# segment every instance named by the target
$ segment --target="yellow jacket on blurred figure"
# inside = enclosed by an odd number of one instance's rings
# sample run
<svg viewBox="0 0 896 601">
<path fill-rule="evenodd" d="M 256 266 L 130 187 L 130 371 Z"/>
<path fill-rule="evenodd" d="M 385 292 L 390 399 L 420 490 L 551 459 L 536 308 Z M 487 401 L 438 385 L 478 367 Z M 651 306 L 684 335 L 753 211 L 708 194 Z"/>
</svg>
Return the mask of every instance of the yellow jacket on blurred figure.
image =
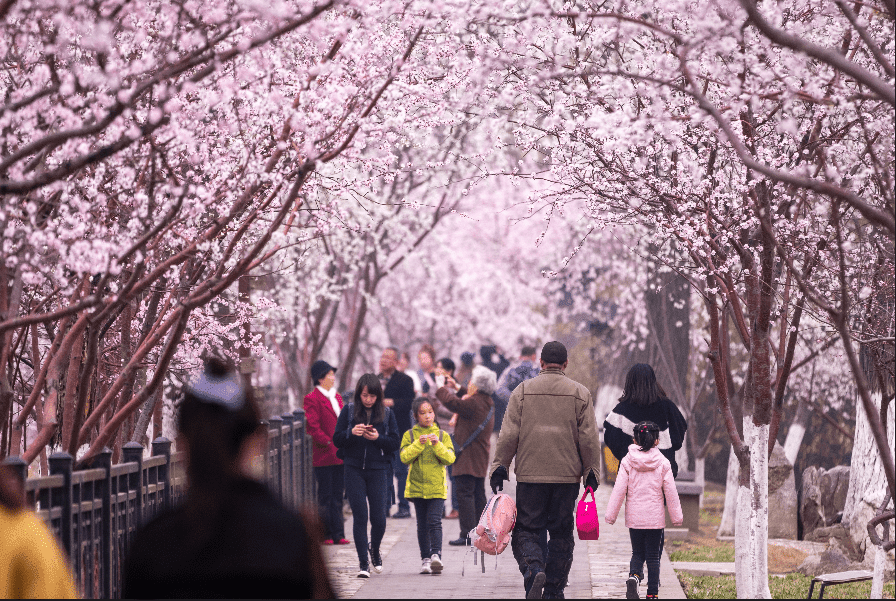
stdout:
<svg viewBox="0 0 896 601">
<path fill-rule="evenodd" d="M 46 598 L 73 599 L 77 597 L 69 567 L 53 534 L 40 518 L 28 510 L 12 510 L 0 505 L 0 598 Z"/>
</svg>

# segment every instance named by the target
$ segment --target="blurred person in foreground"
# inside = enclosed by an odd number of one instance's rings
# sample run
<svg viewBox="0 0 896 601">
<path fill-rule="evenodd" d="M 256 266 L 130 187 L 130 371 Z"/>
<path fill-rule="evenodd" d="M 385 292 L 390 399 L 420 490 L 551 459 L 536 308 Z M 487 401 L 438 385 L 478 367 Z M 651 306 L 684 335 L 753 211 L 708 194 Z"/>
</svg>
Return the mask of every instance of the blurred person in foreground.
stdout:
<svg viewBox="0 0 896 601">
<path fill-rule="evenodd" d="M 185 388 L 178 419 L 179 434 L 187 446 L 189 487 L 183 503 L 158 515 L 137 532 L 132 541 L 124 567 L 122 598 L 330 598 L 334 596 L 320 547 L 323 536 L 315 515 L 299 514 L 288 509 L 260 482 L 252 476 L 252 460 L 259 450 L 266 448 L 267 436 L 255 399 L 236 371 L 218 359 L 208 360 L 203 373 Z"/>
<path fill-rule="evenodd" d="M 10 467 L 0 466 L 0 598 L 17 599 L 63 598 L 68 599 L 77 599 L 75 586 L 64 555 L 52 532 L 40 518 L 25 507 L 25 496 L 21 481 Z"/>
</svg>

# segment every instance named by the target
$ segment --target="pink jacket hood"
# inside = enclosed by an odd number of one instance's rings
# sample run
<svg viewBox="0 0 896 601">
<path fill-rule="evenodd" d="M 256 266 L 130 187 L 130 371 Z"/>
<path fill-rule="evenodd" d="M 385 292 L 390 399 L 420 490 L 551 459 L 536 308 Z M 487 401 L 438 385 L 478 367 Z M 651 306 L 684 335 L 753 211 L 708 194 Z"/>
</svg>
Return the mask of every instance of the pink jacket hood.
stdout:
<svg viewBox="0 0 896 601">
<path fill-rule="evenodd" d="M 680 502 L 672 473 L 670 462 L 655 447 L 646 452 L 641 451 L 638 445 L 630 445 L 628 453 L 620 463 L 616 481 L 606 512 L 605 519 L 608 524 L 615 523 L 623 501 L 626 500 L 625 527 L 637 529 L 661 529 L 666 527 L 665 507 L 674 526 L 681 526 L 683 518 Z"/>
</svg>

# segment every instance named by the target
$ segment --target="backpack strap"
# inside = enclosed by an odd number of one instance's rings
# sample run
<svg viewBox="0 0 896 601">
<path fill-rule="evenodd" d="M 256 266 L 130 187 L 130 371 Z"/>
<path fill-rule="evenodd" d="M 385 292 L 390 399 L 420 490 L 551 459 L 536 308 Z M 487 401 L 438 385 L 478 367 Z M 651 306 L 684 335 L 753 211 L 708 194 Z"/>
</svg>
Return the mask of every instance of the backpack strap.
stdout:
<svg viewBox="0 0 896 601">
<path fill-rule="evenodd" d="M 492 405 L 485 419 L 471 435 L 455 452 L 456 457 L 478 437 L 492 418 L 494 414 L 494 405 Z"/>
</svg>

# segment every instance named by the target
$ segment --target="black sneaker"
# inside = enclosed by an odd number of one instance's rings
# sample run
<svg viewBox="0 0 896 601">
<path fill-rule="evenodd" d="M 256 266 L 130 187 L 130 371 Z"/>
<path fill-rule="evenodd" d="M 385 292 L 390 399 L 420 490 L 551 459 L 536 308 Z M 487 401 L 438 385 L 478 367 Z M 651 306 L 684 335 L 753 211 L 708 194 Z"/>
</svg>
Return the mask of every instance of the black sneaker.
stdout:
<svg viewBox="0 0 896 601">
<path fill-rule="evenodd" d="M 398 519 L 403 519 L 412 518 L 410 510 L 398 510 L 395 514 L 391 515 L 391 518 Z"/>
<path fill-rule="evenodd" d="M 383 569 L 383 564 L 379 549 L 375 549 L 372 547 L 372 543 L 369 543 L 369 550 L 373 569 L 377 574 L 382 573 Z"/>
<path fill-rule="evenodd" d="M 546 579 L 545 572 L 539 571 L 534 575 L 532 584 L 526 596 L 526 599 L 542 599 L 543 591 Z"/>
<path fill-rule="evenodd" d="M 361 564 L 357 576 L 359 578 L 370 578 L 370 569 L 369 565 L 365 565 Z"/>
<path fill-rule="evenodd" d="M 467 546 L 471 544 L 469 537 L 461 537 L 455 540 L 451 540 L 447 543 L 452 546 Z"/>
<path fill-rule="evenodd" d="M 639 599 L 638 588 L 640 584 L 640 577 L 636 574 L 630 574 L 626 582 L 626 599 Z"/>
</svg>

